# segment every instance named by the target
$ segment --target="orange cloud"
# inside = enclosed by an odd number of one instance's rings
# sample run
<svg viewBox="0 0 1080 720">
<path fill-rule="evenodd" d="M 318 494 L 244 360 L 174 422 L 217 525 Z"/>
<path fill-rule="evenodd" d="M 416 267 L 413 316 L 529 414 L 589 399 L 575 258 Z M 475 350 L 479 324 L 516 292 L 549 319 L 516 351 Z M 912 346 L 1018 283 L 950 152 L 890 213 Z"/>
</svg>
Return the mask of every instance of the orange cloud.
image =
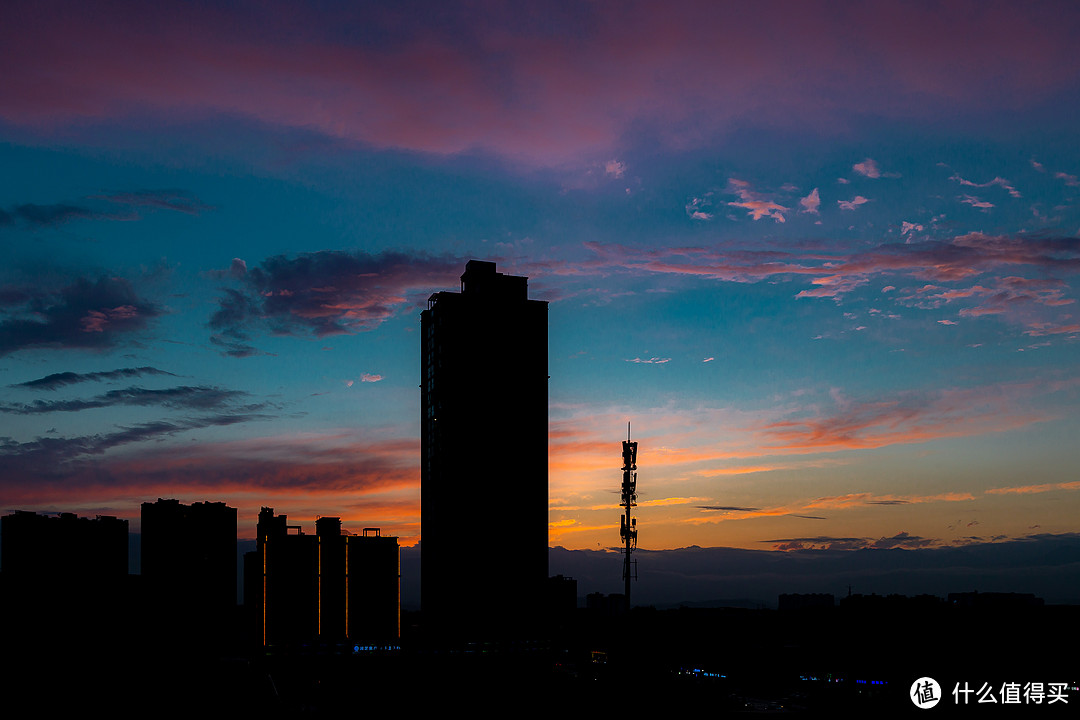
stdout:
<svg viewBox="0 0 1080 720">
<path fill-rule="evenodd" d="M 988 489 L 985 492 L 989 494 L 1034 494 L 1059 490 L 1080 490 L 1080 481 L 1071 481 L 1073 482 L 1055 483 L 1051 483 L 1036 485 L 1022 486 Z"/>
</svg>

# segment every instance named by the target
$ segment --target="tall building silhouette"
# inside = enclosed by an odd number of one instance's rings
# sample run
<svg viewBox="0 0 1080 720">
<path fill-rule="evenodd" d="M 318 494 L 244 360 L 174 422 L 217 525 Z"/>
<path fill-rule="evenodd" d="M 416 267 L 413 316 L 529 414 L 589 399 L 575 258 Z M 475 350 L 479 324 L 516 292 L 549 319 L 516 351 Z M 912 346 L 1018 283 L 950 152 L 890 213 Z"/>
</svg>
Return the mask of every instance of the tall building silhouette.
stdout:
<svg viewBox="0 0 1080 720">
<path fill-rule="evenodd" d="M 436 292 L 421 315 L 422 339 L 422 606 L 425 628 L 436 637 L 462 639 L 529 638 L 541 627 L 547 578 L 548 526 L 548 421 L 547 302 L 528 299 L 527 278 L 497 273 L 494 262 L 468 261 L 459 292 Z"/>
</svg>

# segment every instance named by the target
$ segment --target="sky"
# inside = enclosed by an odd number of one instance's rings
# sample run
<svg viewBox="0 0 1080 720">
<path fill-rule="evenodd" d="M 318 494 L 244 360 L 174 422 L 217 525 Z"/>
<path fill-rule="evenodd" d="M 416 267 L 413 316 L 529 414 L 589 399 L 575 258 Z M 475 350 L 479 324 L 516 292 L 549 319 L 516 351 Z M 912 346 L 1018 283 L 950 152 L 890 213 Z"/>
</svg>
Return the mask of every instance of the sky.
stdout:
<svg viewBox="0 0 1080 720">
<path fill-rule="evenodd" d="M 770 550 L 926 549 L 1030 541 L 1080 533 L 1080 137 L 1074 121 L 1080 112 L 1080 7 L 1071 2 L 404 2 L 44 3 L 9 0 L 0 14 L 0 514 L 18 509 L 138 518 L 142 501 L 224 501 L 239 509 L 239 537 L 252 537 L 260 505 L 310 527 L 318 515 L 341 516 L 346 530 L 377 526 L 409 547 L 420 541 L 419 314 L 431 292 L 456 289 L 468 259 L 494 260 L 501 272 L 529 277 L 530 297 L 549 301 L 550 545 L 592 551 L 618 545 L 621 446 L 628 421 L 639 444 L 639 545 L 653 552 L 694 546 Z"/>
</svg>

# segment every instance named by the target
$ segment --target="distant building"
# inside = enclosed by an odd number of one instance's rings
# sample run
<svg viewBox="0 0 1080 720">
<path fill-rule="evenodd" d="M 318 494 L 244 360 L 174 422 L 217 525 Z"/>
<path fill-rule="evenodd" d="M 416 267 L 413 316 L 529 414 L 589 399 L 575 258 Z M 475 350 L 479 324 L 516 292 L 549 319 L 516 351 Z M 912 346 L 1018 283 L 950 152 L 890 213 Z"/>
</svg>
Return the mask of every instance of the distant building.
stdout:
<svg viewBox="0 0 1080 720">
<path fill-rule="evenodd" d="M 141 576 L 155 602 L 165 602 L 192 616 L 205 618 L 209 615 L 224 618 L 236 605 L 237 579 L 237 510 L 221 502 L 199 502 L 184 506 L 176 499 L 159 499 L 154 503 L 143 503 L 141 507 Z"/>
<path fill-rule="evenodd" d="M 422 349 L 421 483 L 422 487 L 422 605 L 424 628 L 435 637 L 465 640 L 503 637 L 517 639 L 536 636 L 542 626 L 546 595 L 548 540 L 548 413 L 547 302 L 528 299 L 527 278 L 497 273 L 495 263 L 471 260 L 461 278 L 461 292 L 438 292 L 430 296 L 427 310 L 421 313 Z"/>
<path fill-rule="evenodd" d="M 980 609 L 1010 609 L 1039 608 L 1044 606 L 1044 600 L 1030 593 L 998 592 L 973 592 L 948 593 L 948 603 L 953 606 Z"/>
<path fill-rule="evenodd" d="M 793 593 L 791 594 L 780 594 L 778 600 L 778 610 L 782 611 L 801 610 L 812 608 L 835 608 L 835 595 L 822 593 L 813 593 L 807 594 Z"/>
<path fill-rule="evenodd" d="M 621 615 L 627 612 L 626 596 L 621 593 L 606 594 L 599 592 L 596 592 L 586 595 L 586 608 L 589 613 L 593 615 L 611 616 L 612 615 Z"/>
<path fill-rule="evenodd" d="M 362 535 L 344 534 L 338 517 L 322 517 L 317 520 L 315 536 L 304 534 L 300 526 L 288 525 L 286 515 L 275 515 L 273 509 L 264 507 L 259 513 L 257 550 L 245 555 L 245 604 L 257 627 L 258 642 L 265 646 L 292 646 L 311 643 L 336 644 L 347 642 L 378 646 L 396 645 L 400 635 L 400 565 L 397 537 L 382 537 L 378 528 L 365 528 Z"/>
<path fill-rule="evenodd" d="M 26 511 L 17 511 L 0 519 L 0 569 L 6 577 L 33 577 L 57 580 L 113 580 L 125 578 L 128 574 L 128 521 L 111 516 L 99 516 L 93 519 L 79 517 L 72 513 L 61 513 L 57 515 L 41 515 Z"/>
<path fill-rule="evenodd" d="M 131 577 L 128 572 L 128 521 L 109 516 L 81 518 L 71 513 L 41 515 L 25 511 L 17 511 L 0 519 L 0 614 L 4 619 L 3 647 L 12 649 L 6 671 L 10 671 L 26 658 L 25 650 L 50 648 L 57 653 L 79 652 L 71 646 L 103 648 L 97 655 L 101 664 L 115 659 L 107 650 L 130 641 L 136 607 Z"/>
<path fill-rule="evenodd" d="M 557 616 L 572 615 L 577 608 L 577 581 L 573 578 L 559 574 L 548 579 L 548 603 L 549 611 Z"/>
</svg>

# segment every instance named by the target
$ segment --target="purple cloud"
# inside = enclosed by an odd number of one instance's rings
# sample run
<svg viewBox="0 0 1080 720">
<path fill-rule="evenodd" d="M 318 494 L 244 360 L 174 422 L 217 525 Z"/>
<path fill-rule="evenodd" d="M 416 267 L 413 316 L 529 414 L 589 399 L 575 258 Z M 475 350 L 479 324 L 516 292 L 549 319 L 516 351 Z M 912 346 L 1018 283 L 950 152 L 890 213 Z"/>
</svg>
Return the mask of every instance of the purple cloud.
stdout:
<svg viewBox="0 0 1080 720">
<path fill-rule="evenodd" d="M 725 4 L 693 2 L 668 5 L 542 4 L 519 13 L 497 3 L 443 3 L 435 13 L 378 4 L 313 6 L 298 14 L 288 3 L 267 2 L 253 19 L 246 6 L 156 3 L 104 14 L 85 3 L 21 4 L 5 13 L 0 32 L 6 67 L 18 68 L 0 88 L 0 118 L 25 127 L 48 127 L 78 119 L 113 119 L 143 110 L 185 117 L 222 113 L 383 147 L 442 153 L 483 150 L 540 164 L 557 164 L 590 155 L 590 163 L 613 157 L 620 139 L 639 122 L 665 129 L 664 139 L 676 145 L 751 118 L 829 128 L 856 112 L 874 114 L 902 106 L 909 115 L 929 116 L 939 109 L 970 105 L 983 112 L 1068 90 L 1077 78 L 1072 41 L 1080 29 L 1075 12 L 1038 13 L 1025 6 L 972 5 L 969 12 L 943 13 L 931 6 L 883 1 L 853 13 L 837 13 L 822 1 L 785 5 L 754 3 L 732 24 Z"/>
<path fill-rule="evenodd" d="M 21 288 L 9 295 L 12 301 L 7 303 L 0 316 L 0 356 L 22 349 L 36 347 L 96 349 L 114 346 L 123 336 L 145 329 L 149 320 L 160 315 L 161 311 L 157 306 L 139 297 L 126 279 L 102 276 L 95 281 L 81 277 L 63 289 Z"/>
<path fill-rule="evenodd" d="M 239 357 L 257 353 L 248 343 L 253 334 L 263 332 L 282 335 L 309 334 L 320 336 L 355 333 L 375 329 L 401 309 L 415 304 L 439 287 L 453 288 L 464 264 L 461 260 L 391 252 L 375 255 L 360 252 L 322 251 L 293 257 L 281 256 L 271 257 L 242 274 L 240 289 L 227 288 L 209 322 L 214 333 L 211 340 L 227 354 Z M 232 276 L 239 276 L 234 259 Z"/>
</svg>

